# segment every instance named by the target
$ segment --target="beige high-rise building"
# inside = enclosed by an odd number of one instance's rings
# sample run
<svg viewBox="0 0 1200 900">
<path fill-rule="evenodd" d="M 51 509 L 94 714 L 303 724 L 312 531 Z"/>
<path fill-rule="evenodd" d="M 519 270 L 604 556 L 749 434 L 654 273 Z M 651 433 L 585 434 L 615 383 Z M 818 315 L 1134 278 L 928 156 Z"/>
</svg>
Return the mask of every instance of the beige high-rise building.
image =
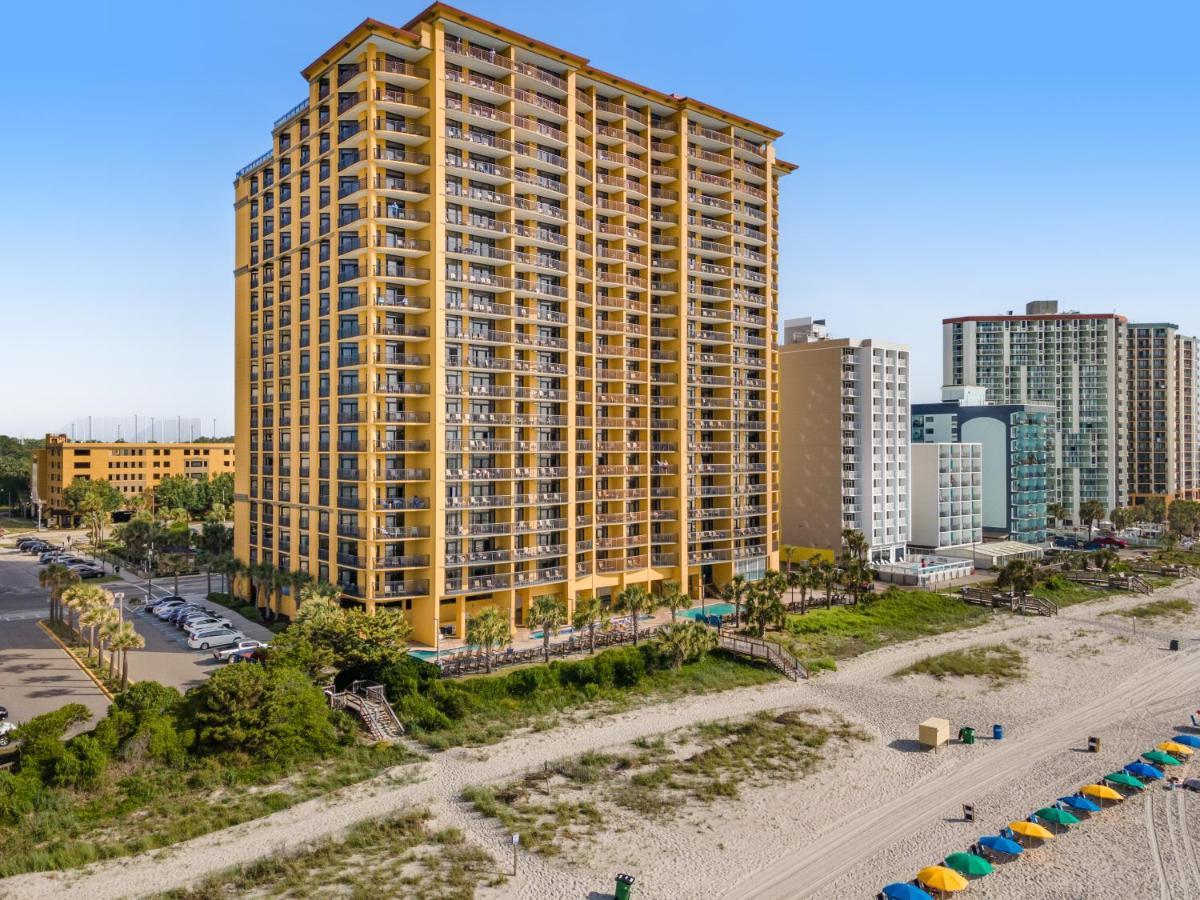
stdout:
<svg viewBox="0 0 1200 900">
<path fill-rule="evenodd" d="M 676 580 L 692 592 L 778 564 L 776 311 L 778 178 L 795 168 L 775 158 L 776 130 L 692 99 L 642 86 L 593 67 L 587 59 L 437 3 L 400 28 L 368 19 L 303 70 L 307 98 L 274 123 L 271 149 L 236 174 L 238 557 L 328 579 L 369 609 L 385 603 L 409 612 L 418 640 L 432 643 L 437 625 L 461 637 L 468 614 L 495 605 L 520 625 L 535 597 L 610 597 L 627 585 Z M 281 614 L 294 613 L 293 597 L 270 598 Z"/>
<path fill-rule="evenodd" d="M 782 535 L 784 543 L 797 548 L 804 557 L 816 551 L 835 553 L 841 549 L 843 529 L 857 530 L 865 536 L 870 560 L 880 564 L 903 560 L 909 538 L 909 347 L 900 344 L 872 339 L 829 339 L 824 320 L 800 319 L 786 321 L 780 354 Z"/>
<path fill-rule="evenodd" d="M 1198 496 L 1197 471 L 1197 372 L 1196 338 L 1180 334 L 1176 325 L 1168 323 L 1131 323 L 1126 326 L 1127 393 L 1127 466 L 1130 502 L 1135 505 L 1153 497 L 1161 497 L 1169 502 L 1175 498 L 1194 499 Z"/>
</svg>

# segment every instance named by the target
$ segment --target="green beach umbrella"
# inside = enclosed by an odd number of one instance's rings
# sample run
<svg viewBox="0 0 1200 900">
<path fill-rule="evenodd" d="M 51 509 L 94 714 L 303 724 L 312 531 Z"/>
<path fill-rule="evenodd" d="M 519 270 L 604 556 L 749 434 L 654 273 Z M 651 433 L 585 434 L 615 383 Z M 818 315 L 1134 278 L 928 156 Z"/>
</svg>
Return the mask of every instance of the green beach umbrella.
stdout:
<svg viewBox="0 0 1200 900">
<path fill-rule="evenodd" d="M 1104 776 L 1104 780 L 1137 790 L 1141 790 L 1145 787 L 1140 781 L 1133 776 L 1125 772 L 1115 772 Z"/>
<path fill-rule="evenodd" d="M 1179 760 L 1165 752 L 1157 750 L 1153 750 L 1142 754 L 1143 758 L 1161 765 L 1172 766 L 1177 766 L 1181 764 Z"/>
<path fill-rule="evenodd" d="M 957 852 L 945 858 L 945 864 L 965 876 L 982 876 L 992 873 L 993 868 L 990 862 L 982 857 L 977 855 L 965 852 Z"/>
<path fill-rule="evenodd" d="M 1035 816 L 1040 820 L 1049 822 L 1060 825 L 1070 825 L 1079 824 L 1081 820 L 1071 813 L 1063 809 L 1056 807 L 1047 807 L 1036 811 Z"/>
</svg>

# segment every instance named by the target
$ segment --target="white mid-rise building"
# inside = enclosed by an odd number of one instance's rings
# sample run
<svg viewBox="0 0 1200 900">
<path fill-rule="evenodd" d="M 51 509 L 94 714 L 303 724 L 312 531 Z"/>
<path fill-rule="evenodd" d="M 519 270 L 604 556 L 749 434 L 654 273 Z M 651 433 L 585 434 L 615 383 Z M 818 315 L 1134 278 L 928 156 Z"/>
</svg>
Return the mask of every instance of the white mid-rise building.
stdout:
<svg viewBox="0 0 1200 900">
<path fill-rule="evenodd" d="M 924 550 L 939 551 L 949 548 L 981 543 L 983 539 L 983 444 L 939 442 L 914 444 L 911 448 L 911 493 L 912 545 Z"/>
</svg>

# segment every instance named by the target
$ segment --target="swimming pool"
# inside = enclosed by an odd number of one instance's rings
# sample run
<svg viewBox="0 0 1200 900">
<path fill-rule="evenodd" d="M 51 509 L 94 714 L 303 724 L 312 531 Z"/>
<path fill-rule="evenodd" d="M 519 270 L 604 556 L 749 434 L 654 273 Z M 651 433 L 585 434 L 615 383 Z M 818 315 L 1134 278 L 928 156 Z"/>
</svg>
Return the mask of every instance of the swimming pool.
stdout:
<svg viewBox="0 0 1200 900">
<path fill-rule="evenodd" d="M 416 649 L 409 649 L 408 654 L 427 662 L 436 661 L 438 657 L 438 650 Z M 474 651 L 479 649 L 476 645 L 462 646 L 441 650 L 440 657 L 445 658 L 464 651 Z"/>
<path fill-rule="evenodd" d="M 571 635 L 574 631 L 574 627 L 567 626 L 558 630 L 557 635 L 551 635 L 552 640 L 557 636 L 564 636 Z M 529 637 L 539 640 L 543 638 L 543 632 L 539 630 L 540 631 L 531 632 Z"/>
<path fill-rule="evenodd" d="M 693 619 L 700 619 L 704 616 L 713 615 L 725 615 L 732 614 L 735 610 L 735 605 L 727 603 L 710 603 L 703 607 L 694 608 L 680 613 L 681 616 Z"/>
</svg>

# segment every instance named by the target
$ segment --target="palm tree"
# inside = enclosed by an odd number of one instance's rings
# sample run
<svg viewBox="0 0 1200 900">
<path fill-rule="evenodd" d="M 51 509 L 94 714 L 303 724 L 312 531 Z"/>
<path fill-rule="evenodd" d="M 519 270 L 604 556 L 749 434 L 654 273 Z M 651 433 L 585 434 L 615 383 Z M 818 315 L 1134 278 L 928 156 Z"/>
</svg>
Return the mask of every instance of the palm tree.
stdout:
<svg viewBox="0 0 1200 900">
<path fill-rule="evenodd" d="M 1104 507 L 1099 501 L 1093 500 L 1088 500 L 1080 504 L 1079 509 L 1079 515 L 1082 522 L 1088 530 L 1088 534 L 1091 534 L 1093 524 L 1104 517 L 1105 511 Z"/>
<path fill-rule="evenodd" d="M 799 547 L 792 545 L 784 544 L 781 548 L 781 557 L 787 565 L 786 572 L 791 573 L 795 560 L 795 556 L 799 551 Z"/>
<path fill-rule="evenodd" d="M 179 577 L 190 570 L 192 566 L 191 558 L 186 554 L 180 553 L 169 553 L 160 557 L 159 566 L 160 572 L 165 576 L 174 576 L 173 594 L 179 596 Z"/>
<path fill-rule="evenodd" d="M 780 593 L 772 588 L 767 578 L 752 585 L 747 595 L 747 619 L 751 626 L 751 630 L 759 637 L 764 636 L 768 623 L 781 623 L 785 615 Z"/>
<path fill-rule="evenodd" d="M 117 626 L 120 622 L 120 615 L 116 608 L 111 605 L 104 605 L 103 600 L 98 600 L 81 615 L 81 622 L 89 627 L 89 659 L 92 647 L 96 647 L 97 663 L 101 669 L 104 665 L 104 630 L 110 626 Z"/>
<path fill-rule="evenodd" d="M 265 619 L 269 614 L 271 609 L 270 595 L 277 588 L 278 570 L 270 564 L 265 562 L 259 562 L 248 567 L 247 573 L 255 590 L 255 605 L 263 614 Z"/>
<path fill-rule="evenodd" d="M 511 643 L 511 630 L 509 621 L 494 607 L 488 607 L 481 612 L 467 619 L 466 636 L 468 643 L 479 646 L 484 650 L 486 671 L 490 674 L 492 670 L 493 658 L 493 649 Z"/>
<path fill-rule="evenodd" d="M 131 623 L 125 622 L 119 626 L 109 640 L 110 652 L 115 653 L 120 652 L 122 661 L 122 674 L 121 678 L 122 690 L 127 689 L 129 684 L 128 657 L 128 651 L 144 648 L 145 642 L 141 635 L 136 631 Z"/>
<path fill-rule="evenodd" d="M 1009 587 L 1020 594 L 1028 594 L 1036 584 L 1036 569 L 1028 560 L 1009 560 L 998 573 L 997 582 L 998 587 Z"/>
<path fill-rule="evenodd" d="M 83 637 L 82 630 L 85 625 L 83 617 L 91 608 L 102 604 L 107 605 L 103 597 L 108 597 L 111 604 L 111 597 L 102 589 L 95 585 L 80 583 L 74 585 L 66 590 L 63 595 L 63 602 L 66 608 L 74 614 L 73 619 L 69 624 L 77 639 L 82 643 Z"/>
<path fill-rule="evenodd" d="M 656 639 L 660 647 L 671 659 L 672 669 L 680 669 L 684 662 L 702 655 L 717 646 L 717 636 L 710 628 L 695 620 L 667 624 L 658 633 Z"/>
<path fill-rule="evenodd" d="M 62 611 L 62 595 L 65 590 L 81 581 L 78 573 L 58 563 L 52 563 L 40 571 L 38 576 L 39 584 L 49 590 L 50 617 L 51 621 L 61 621 Z"/>
<path fill-rule="evenodd" d="M 834 589 L 841 575 L 841 570 L 833 561 L 822 559 L 817 565 L 817 572 L 825 593 L 826 603 L 826 609 L 831 609 Z"/>
<path fill-rule="evenodd" d="M 720 595 L 723 600 L 735 605 L 735 627 L 741 625 L 741 607 L 750 583 L 743 575 L 735 575 L 722 589 Z"/>
<path fill-rule="evenodd" d="M 1097 568 L 1107 573 L 1111 571 L 1119 559 L 1118 553 L 1110 548 L 1106 547 L 1098 550 L 1091 554 L 1091 558 L 1095 563 Z"/>
<path fill-rule="evenodd" d="M 558 635 L 559 629 L 567 622 L 567 611 L 563 602 L 554 596 L 547 595 L 536 598 L 533 602 L 530 609 L 530 627 L 537 626 L 541 628 L 544 661 L 548 663 L 550 654 L 549 649 L 551 637 Z"/>
<path fill-rule="evenodd" d="M 1060 501 L 1047 505 L 1047 516 L 1056 524 L 1062 523 L 1067 517 L 1069 513 L 1066 507 Z"/>
<path fill-rule="evenodd" d="M 848 556 L 859 561 L 865 561 L 865 557 L 867 548 L 867 543 L 863 534 L 855 529 L 844 529 L 841 536 L 844 549 Z"/>
<path fill-rule="evenodd" d="M 100 643 L 101 649 L 107 643 L 110 651 L 108 676 L 110 681 L 116 679 L 116 670 L 117 650 L 113 647 L 113 643 L 125 623 L 118 620 L 113 620 L 102 626 L 100 634 Z M 102 669 L 104 664 L 102 654 L 99 665 Z"/>
<path fill-rule="evenodd" d="M 676 620 L 677 611 L 689 609 L 692 604 L 691 598 L 680 590 L 680 583 L 669 580 L 661 583 L 660 598 L 662 607 L 669 610 L 672 623 Z"/>
<path fill-rule="evenodd" d="M 637 646 L 639 639 L 640 626 L 639 619 L 641 615 L 649 615 L 661 606 L 661 601 L 646 591 L 641 584 L 627 586 L 617 594 L 613 606 L 619 612 L 628 613 L 632 622 L 633 644 Z"/>
<path fill-rule="evenodd" d="M 595 634 L 597 627 L 604 627 L 607 623 L 607 612 L 602 608 L 599 598 L 592 596 L 576 600 L 575 611 L 572 623 L 576 630 L 588 629 L 590 645 L 588 653 L 595 653 Z"/>
<path fill-rule="evenodd" d="M 340 605 L 341 589 L 331 583 L 320 580 L 314 580 L 306 576 L 306 581 L 298 590 L 298 608 L 312 604 L 316 604 L 337 609 Z"/>
</svg>

